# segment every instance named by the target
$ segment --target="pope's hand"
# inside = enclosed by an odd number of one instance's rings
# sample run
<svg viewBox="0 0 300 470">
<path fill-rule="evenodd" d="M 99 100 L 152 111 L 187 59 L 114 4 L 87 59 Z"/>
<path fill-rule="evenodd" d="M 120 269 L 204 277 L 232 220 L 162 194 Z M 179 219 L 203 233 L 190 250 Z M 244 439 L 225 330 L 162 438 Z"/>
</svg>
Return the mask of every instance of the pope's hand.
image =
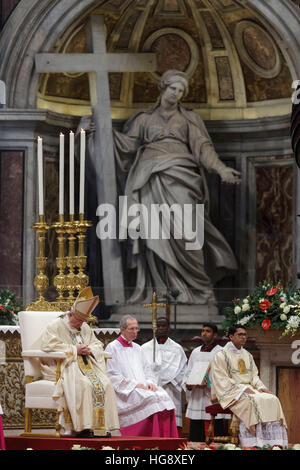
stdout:
<svg viewBox="0 0 300 470">
<path fill-rule="evenodd" d="M 220 175 L 222 182 L 232 184 L 239 184 L 241 181 L 242 180 L 238 177 L 242 174 L 240 172 L 236 170 L 229 167 L 227 167 L 221 171 L 220 174 Z"/>
<path fill-rule="evenodd" d="M 77 344 L 76 346 L 77 350 L 77 354 L 80 355 L 89 355 L 91 354 L 91 350 L 90 349 L 87 345 L 83 344 Z"/>
<path fill-rule="evenodd" d="M 255 393 L 252 389 L 248 388 L 247 387 L 244 391 L 244 393 L 252 394 L 256 394 Z"/>
</svg>

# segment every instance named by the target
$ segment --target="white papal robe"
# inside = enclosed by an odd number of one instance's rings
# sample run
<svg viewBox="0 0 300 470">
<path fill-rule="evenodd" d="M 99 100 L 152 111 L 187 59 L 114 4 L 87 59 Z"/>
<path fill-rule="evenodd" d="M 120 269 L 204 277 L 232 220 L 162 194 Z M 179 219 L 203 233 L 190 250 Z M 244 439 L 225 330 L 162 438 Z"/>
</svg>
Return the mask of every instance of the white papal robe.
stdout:
<svg viewBox="0 0 300 470">
<path fill-rule="evenodd" d="M 159 344 L 156 339 L 155 356 L 155 362 L 153 362 L 153 339 L 141 346 L 152 369 L 155 379 L 157 385 L 163 387 L 175 404 L 175 413 L 176 423 L 178 427 L 182 427 L 182 399 L 181 401 L 182 384 L 187 362 L 187 358 L 181 345 L 177 343 L 168 337 L 165 343 Z"/>
<path fill-rule="evenodd" d="M 286 446 L 288 443 L 286 431 L 286 422 L 279 399 L 275 395 L 258 391 L 261 389 L 266 388 L 258 376 L 258 371 L 252 355 L 243 348 L 237 349 L 230 341 L 221 351 L 216 354 L 212 364 L 212 396 L 216 396 L 223 409 L 229 407 L 237 419 L 241 422 L 240 429 L 240 440 L 243 446 L 255 445 L 260 447 L 265 444 Z M 249 394 L 244 391 L 248 388 L 252 390 L 255 394 Z"/>
<path fill-rule="evenodd" d="M 56 384 L 53 396 L 58 405 L 58 411 L 65 412 L 65 419 L 64 426 L 66 430 L 72 429 L 79 432 L 85 429 L 94 429 L 96 408 L 104 406 L 105 425 L 107 430 L 119 430 L 119 423 L 115 393 L 111 383 L 107 376 L 102 343 L 96 339 L 93 330 L 84 322 L 80 330 L 75 329 L 70 326 L 67 315 L 63 315 L 49 323 L 41 337 L 35 345 L 40 347 L 44 352 L 64 352 L 68 357 L 62 362 L 61 371 L 61 377 Z M 92 353 L 89 357 L 93 370 L 85 375 L 81 372 L 79 365 L 80 358 L 77 354 L 76 344 L 81 343 L 88 345 Z M 56 381 L 56 361 L 42 359 L 41 364 L 43 379 Z M 68 410 L 71 416 L 71 422 L 67 420 Z"/>
<path fill-rule="evenodd" d="M 198 347 L 193 350 L 189 359 L 183 382 L 184 382 L 184 388 L 186 391 L 186 396 L 188 403 L 186 413 L 186 417 L 193 420 L 210 420 L 211 416 L 210 414 L 206 413 L 205 408 L 211 404 L 211 391 L 208 386 L 204 388 L 194 387 L 190 392 L 186 388 L 185 383 L 188 383 L 188 378 L 193 368 L 196 363 L 206 361 L 209 354 L 210 358 L 210 361 L 212 361 L 216 353 L 223 348 L 217 344 L 211 351 L 204 354 L 201 352 L 203 345 Z M 215 419 L 225 419 L 230 418 L 230 415 L 218 414 Z M 212 381 L 211 372 L 209 369 L 208 376 L 211 382 Z"/>
<path fill-rule="evenodd" d="M 129 426 L 139 422 L 156 413 L 165 410 L 171 410 L 175 408 L 174 403 L 163 388 L 159 386 L 156 392 L 135 387 L 140 383 L 145 384 L 150 383 L 155 385 L 155 379 L 142 348 L 137 343 L 132 343 L 132 347 L 124 347 L 117 339 L 107 345 L 106 352 L 111 353 L 113 357 L 107 361 L 107 372 L 110 379 L 116 392 L 120 425 L 121 428 Z"/>
</svg>

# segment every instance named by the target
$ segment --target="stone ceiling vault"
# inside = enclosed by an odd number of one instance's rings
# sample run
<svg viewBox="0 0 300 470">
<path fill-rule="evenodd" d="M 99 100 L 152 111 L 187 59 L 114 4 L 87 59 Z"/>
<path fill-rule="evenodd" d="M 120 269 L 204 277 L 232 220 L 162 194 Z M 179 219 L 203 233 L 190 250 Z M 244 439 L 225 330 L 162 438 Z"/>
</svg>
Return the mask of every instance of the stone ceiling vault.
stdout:
<svg viewBox="0 0 300 470">
<path fill-rule="evenodd" d="M 256 1 L 240 0 L 103 0 L 89 3 L 89 10 L 81 10 L 61 33 L 50 49 L 41 48 L 38 52 L 87 52 L 86 37 L 86 25 L 90 12 L 104 15 L 107 34 L 107 51 L 112 52 L 156 52 L 158 64 L 156 73 L 113 73 L 109 74 L 112 118 L 126 118 L 136 111 L 154 103 L 157 96 L 157 79 L 166 69 L 175 68 L 186 71 L 190 79 L 190 93 L 184 102 L 201 114 L 204 119 L 240 119 L 289 114 L 291 106 L 292 83 L 294 72 L 288 59 L 283 42 L 276 31 L 271 29 L 269 21 L 248 4 Z M 80 116 L 90 113 L 88 74 L 58 74 L 41 74 L 38 78 L 38 92 L 37 107 L 50 109 L 60 113 Z"/>
</svg>

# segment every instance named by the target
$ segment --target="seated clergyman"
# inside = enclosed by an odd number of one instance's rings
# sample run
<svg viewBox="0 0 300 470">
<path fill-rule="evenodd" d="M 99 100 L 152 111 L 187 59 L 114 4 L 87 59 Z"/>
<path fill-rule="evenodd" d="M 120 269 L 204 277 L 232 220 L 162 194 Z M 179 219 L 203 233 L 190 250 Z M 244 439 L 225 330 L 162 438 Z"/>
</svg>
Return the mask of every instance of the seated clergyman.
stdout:
<svg viewBox="0 0 300 470">
<path fill-rule="evenodd" d="M 151 368 L 141 347 L 134 342 L 137 336 L 139 330 L 138 323 L 135 317 L 125 314 L 120 323 L 121 335 L 107 346 L 106 351 L 112 354 L 113 358 L 108 361 L 107 368 L 108 375 L 114 387 L 117 396 L 118 410 L 120 422 L 120 431 L 123 436 L 173 437 L 178 437 L 174 410 L 175 406 L 172 400 L 163 388 L 155 385 L 155 380 Z"/>
<path fill-rule="evenodd" d="M 47 352 L 54 352 L 58 351 L 66 353 L 67 358 L 63 360 L 61 368 L 61 377 L 56 384 L 53 399 L 57 401 L 60 414 L 60 424 L 63 429 L 62 434 L 72 434 L 76 432 L 79 437 L 93 437 L 93 431 L 100 428 L 104 409 L 105 424 L 107 431 L 119 430 L 119 424 L 116 399 L 112 385 L 107 376 L 104 355 L 103 344 L 96 339 L 93 331 L 86 322 L 88 318 L 99 302 L 98 296 L 94 297 L 91 288 L 87 288 L 80 292 L 70 311 L 66 312 L 48 324 L 40 340 L 40 348 Z M 43 361 L 41 365 L 43 378 L 55 381 L 56 377 L 56 361 Z"/>
<path fill-rule="evenodd" d="M 261 447 L 265 444 L 287 446 L 288 442 L 285 419 L 279 399 L 267 389 L 258 376 L 258 371 L 252 355 L 243 348 L 247 339 L 246 329 L 240 325 L 229 328 L 229 336 L 230 342 L 220 351 L 215 356 L 212 365 L 212 399 L 216 397 L 223 408 L 230 408 L 235 418 L 240 421 L 240 441 L 243 446 L 254 446 Z"/>
</svg>

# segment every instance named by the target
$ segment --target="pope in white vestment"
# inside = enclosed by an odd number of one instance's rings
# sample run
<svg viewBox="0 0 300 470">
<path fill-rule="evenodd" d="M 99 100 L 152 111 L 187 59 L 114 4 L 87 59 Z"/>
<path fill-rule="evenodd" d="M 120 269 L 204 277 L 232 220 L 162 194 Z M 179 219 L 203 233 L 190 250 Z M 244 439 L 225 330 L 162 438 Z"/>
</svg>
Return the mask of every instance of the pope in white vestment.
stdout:
<svg viewBox="0 0 300 470">
<path fill-rule="evenodd" d="M 70 431 L 83 432 L 86 437 L 93 437 L 93 430 L 100 429 L 104 407 L 105 426 L 108 431 L 119 430 L 119 424 L 116 399 L 112 385 L 107 376 L 104 355 L 103 344 L 97 340 L 92 329 L 85 322 L 98 303 L 98 297 L 92 297 L 91 288 L 86 288 L 79 295 L 70 311 L 53 320 L 46 328 L 39 341 L 41 349 L 47 352 L 64 352 L 67 357 L 63 361 L 61 367 L 61 377 L 56 384 L 53 399 L 57 401 L 60 414 L 60 424 L 66 431 L 66 435 Z M 56 362 L 51 360 L 41 360 L 41 367 L 43 379 L 56 381 Z"/>
<path fill-rule="evenodd" d="M 254 446 L 261 447 L 266 444 L 287 446 L 288 443 L 286 429 L 286 422 L 279 399 L 267 389 L 258 376 L 258 371 L 252 355 L 242 347 L 246 340 L 246 330 L 242 327 L 238 327 L 236 331 L 229 334 L 230 342 L 219 352 L 216 354 L 212 364 L 212 377 L 213 381 L 212 396 L 216 396 L 219 402 L 223 408 L 230 408 L 234 415 L 240 422 L 240 441 L 243 446 Z"/>
<path fill-rule="evenodd" d="M 110 379 L 116 392 L 120 425 L 120 430 L 122 435 L 137 435 L 163 437 L 178 437 L 174 412 L 175 405 L 164 389 L 155 385 L 155 380 L 151 368 L 141 347 L 132 341 L 137 337 L 138 325 L 135 318 L 127 315 L 121 321 L 121 330 L 122 336 L 107 345 L 106 351 L 112 354 L 113 358 L 107 361 L 107 372 Z"/>
<path fill-rule="evenodd" d="M 175 409 L 176 423 L 178 427 L 182 427 L 182 402 L 181 398 L 182 388 L 182 384 L 187 362 L 186 356 L 182 346 L 168 337 L 163 343 L 161 337 L 157 338 L 155 348 L 155 362 L 153 362 L 153 347 L 154 339 L 142 345 L 142 349 L 155 376 L 156 384 L 164 388 L 174 403 L 175 405 Z M 157 325 L 159 331 L 160 320 L 158 318 Z"/>
</svg>

